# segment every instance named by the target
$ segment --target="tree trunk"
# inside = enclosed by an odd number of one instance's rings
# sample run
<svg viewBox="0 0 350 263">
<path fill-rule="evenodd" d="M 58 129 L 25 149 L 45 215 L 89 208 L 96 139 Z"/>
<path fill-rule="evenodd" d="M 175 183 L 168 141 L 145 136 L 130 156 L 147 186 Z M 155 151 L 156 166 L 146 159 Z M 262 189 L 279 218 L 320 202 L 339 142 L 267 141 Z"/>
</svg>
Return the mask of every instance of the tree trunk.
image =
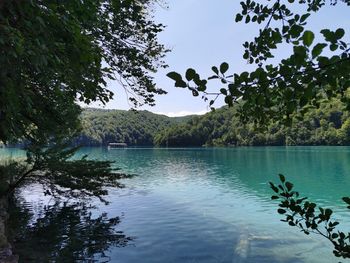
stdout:
<svg viewBox="0 0 350 263">
<path fill-rule="evenodd" d="M 8 198 L 6 197 L 1 197 L 0 200 L 0 263 L 18 263 L 18 256 L 12 254 L 12 248 L 7 239 L 6 234 L 6 222 L 8 218 L 8 211 L 7 213 L 8 205 Z"/>
</svg>

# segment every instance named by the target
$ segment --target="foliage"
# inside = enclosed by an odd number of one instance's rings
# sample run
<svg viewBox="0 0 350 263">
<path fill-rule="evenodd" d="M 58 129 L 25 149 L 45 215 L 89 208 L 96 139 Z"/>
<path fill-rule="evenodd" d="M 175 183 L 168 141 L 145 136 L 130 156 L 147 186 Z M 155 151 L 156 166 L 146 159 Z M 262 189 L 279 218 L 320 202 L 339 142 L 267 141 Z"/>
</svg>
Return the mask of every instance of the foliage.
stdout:
<svg viewBox="0 0 350 263">
<path fill-rule="evenodd" d="M 225 108 L 222 108 L 214 112 L 208 113 L 202 116 L 196 116 L 192 118 L 186 122 L 176 124 L 165 129 L 157 133 L 154 140 L 155 144 L 163 146 L 178 146 L 185 147 L 192 146 L 213 145 L 215 140 L 219 139 L 226 135 L 233 126 L 234 121 L 233 117 L 234 113 L 234 110 Z"/>
<path fill-rule="evenodd" d="M 320 102 L 319 108 L 312 107 L 302 116 L 296 113 L 292 114 L 293 124 L 288 127 L 272 122 L 263 129 L 259 129 L 253 122 L 242 124 L 236 115 L 237 106 L 221 108 L 201 116 L 191 116 L 171 118 L 145 111 L 130 111 L 87 109 L 82 112 L 81 119 L 83 124 L 81 133 L 73 141 L 75 145 L 94 146 L 106 145 L 110 142 L 125 142 L 129 145 L 146 146 L 151 146 L 155 145 L 162 146 L 186 147 L 193 146 L 243 146 L 282 145 L 350 145 L 350 129 L 349 112 L 345 110 L 346 104 L 340 101 L 340 97 Z"/>
<path fill-rule="evenodd" d="M 287 223 L 291 226 L 300 228 L 302 232 L 308 235 L 314 233 L 322 236 L 329 240 L 333 244 L 334 248 L 333 252 L 336 257 L 350 258 L 350 233 L 345 233 L 336 229 L 338 229 L 339 222 L 332 220 L 333 211 L 328 208 L 317 207 L 315 203 L 307 201 L 306 197 L 301 198 L 298 192 L 293 190 L 293 184 L 287 181 L 283 175 L 279 175 L 281 183 L 278 186 L 270 182 L 271 189 L 277 194 L 272 196 L 272 200 L 280 199 L 278 213 L 286 217 L 282 221 Z M 344 197 L 343 201 L 348 205 L 347 208 L 350 209 L 350 197 Z"/>
<path fill-rule="evenodd" d="M 80 112 L 75 100 L 87 103 L 98 100 L 105 104 L 113 95 L 106 87 L 106 80 L 117 80 L 126 90 L 130 99 L 136 104 L 141 103 L 154 104 L 154 94 L 164 94 L 163 90 L 156 88 L 150 73 L 156 71 L 158 67 L 165 67 L 162 59 L 167 50 L 157 41 L 157 34 L 163 30 L 163 26 L 154 22 L 150 11 L 153 0 L 132 1 L 128 0 L 76 1 L 19 1 L 5 0 L 0 2 L 0 62 L 2 66 L 0 77 L 0 140 L 5 142 L 22 138 L 49 138 L 58 126 L 75 128 L 77 118 Z"/>
<path fill-rule="evenodd" d="M 64 197 L 77 198 L 81 200 L 90 197 L 98 197 L 103 203 L 109 203 L 103 198 L 108 194 L 107 187 L 124 187 L 118 180 L 124 178 L 129 178 L 133 175 L 128 175 L 118 172 L 117 169 L 112 167 L 113 162 L 109 161 L 103 161 L 89 160 L 86 155 L 80 159 L 74 159 L 75 148 L 60 142 L 44 148 L 39 145 L 31 145 L 27 152 L 27 158 L 25 162 L 25 166 L 19 162 L 12 162 L 7 165 L 0 166 L 5 172 L 1 179 L 5 179 L 2 192 L 0 192 L 0 197 L 8 195 L 12 192 L 25 181 L 28 183 L 33 182 L 42 184 L 45 189 L 45 195 L 52 195 L 57 198 Z M 8 174 L 8 179 L 4 178 Z"/>
<path fill-rule="evenodd" d="M 51 196 L 50 200 L 54 200 L 56 204 L 43 207 L 44 215 L 35 210 L 34 225 L 26 215 L 31 211 L 23 211 L 19 214 L 12 214 L 7 227 L 13 231 L 12 240 L 16 245 L 16 252 L 21 256 L 21 260 L 28 262 L 64 262 L 68 260 L 72 262 L 98 262 L 102 259 L 107 262 L 105 252 L 110 246 L 125 246 L 131 239 L 115 229 L 115 226 L 119 224 L 120 218 L 108 218 L 106 214 L 98 216 L 92 216 L 92 207 L 87 205 L 92 197 L 96 197 L 104 203 L 108 203 L 105 197 L 108 193 L 108 188 L 125 187 L 118 179 L 129 178 L 133 175 L 123 174 L 114 169 L 111 161 L 100 161 L 90 160 L 85 156 L 81 159 L 74 159 L 75 148 L 71 148 L 61 143 L 44 148 L 32 145 L 28 152 L 26 161 L 17 160 L 5 163 L 0 166 L 1 186 L 0 198 L 7 196 L 13 197 L 12 192 L 19 193 L 18 186 L 28 185 L 32 183 L 39 184 L 43 187 L 45 195 Z M 25 210 L 22 204 L 18 203 L 19 209 Z M 21 224 L 20 230 L 16 224 L 19 220 Z M 45 248 L 41 247 L 44 241 Z M 9 210 L 14 213 L 13 208 Z"/>
<path fill-rule="evenodd" d="M 204 145 L 211 146 L 257 146 L 270 145 L 274 146 L 291 145 L 349 145 L 350 141 L 349 124 L 349 112 L 343 109 L 346 105 L 336 98 L 329 101 L 325 101 L 321 103 L 318 109 L 314 108 L 309 110 L 302 118 L 297 114 L 292 114 L 293 123 L 288 127 L 275 123 L 271 123 L 263 129 L 259 129 L 253 122 L 242 124 L 236 114 L 237 110 L 237 106 L 229 108 L 225 107 L 216 110 L 202 116 L 194 117 L 186 122 L 177 124 L 160 131 L 155 136 L 155 144 L 163 146 L 200 146 Z"/>
<path fill-rule="evenodd" d="M 1 178 L 5 183 L 1 194 L 9 194 L 28 178 L 34 178 L 50 188 L 50 192 L 67 193 L 101 197 L 107 193 L 104 187 L 121 185 L 116 181 L 121 175 L 112 170 L 110 162 L 99 162 L 85 159 L 79 160 L 70 160 L 75 149 L 69 147 L 70 141 L 81 128 L 80 118 L 81 109 L 77 101 L 88 104 L 94 101 L 105 103 L 114 95 L 106 88 L 107 80 L 114 80 L 119 82 L 135 105 L 145 104 L 154 105 L 154 94 L 165 94 L 163 90 L 157 88 L 150 74 L 165 65 L 162 59 L 168 50 L 158 42 L 157 35 L 164 29 L 163 25 L 153 22 L 152 7 L 158 0 L 148 0 L 132 1 L 128 0 L 76 1 L 19 1 L 5 0 L 0 2 L 0 62 L 2 66 L 0 77 L 0 140 L 6 143 L 20 141 L 25 142 L 28 155 L 26 162 L 26 169 L 12 173 L 11 178 Z M 20 164 L 16 163 L 2 168 L 7 171 L 11 171 Z"/>
<path fill-rule="evenodd" d="M 192 117 L 188 116 L 184 117 L 176 117 L 172 118 L 162 115 L 154 114 L 147 111 L 133 111 L 111 110 L 89 109 L 85 109 L 81 115 L 82 125 L 82 131 L 74 141 L 74 145 L 93 146 L 107 145 L 111 142 L 124 142 L 129 145 L 148 146 L 152 146 L 155 134 L 161 130 L 176 123 L 179 123 Z"/>
<path fill-rule="evenodd" d="M 0 75 L 0 141 L 5 143 L 21 141 L 26 143 L 27 157 L 24 165 L 18 162 L 10 163 L 0 167 L 0 197 L 12 194 L 20 185 L 31 180 L 42 184 L 46 189 L 46 193 L 54 196 L 83 197 L 97 196 L 103 201 L 109 187 L 122 187 L 118 180 L 126 176 L 115 171 L 111 162 L 90 160 L 85 157 L 79 161 L 72 158 L 76 149 L 69 147 L 71 138 L 79 132 L 81 108 L 77 102 L 88 104 L 97 100 L 104 104 L 112 98 L 113 94 L 107 87 L 107 81 L 114 81 L 122 86 L 131 102 L 136 106 L 143 104 L 153 105 L 155 94 L 165 94 L 164 90 L 156 87 L 152 75 L 159 67 L 166 67 L 162 59 L 168 50 L 158 42 L 157 35 L 164 29 L 163 25 L 155 23 L 152 14 L 152 6 L 158 0 L 130 0 L 38 1 L 2 0 L 0 4 L 0 63 L 2 68 Z M 112 228 L 118 221 L 107 222 L 106 215 L 93 220 L 85 207 L 64 207 L 57 210 L 48 211 L 48 221 L 62 221 L 61 229 L 72 235 L 83 235 L 76 239 L 71 239 L 76 250 L 73 259 L 86 260 L 92 255 L 90 249 L 103 250 L 109 246 L 99 240 L 93 240 L 89 235 L 104 226 L 101 233 L 111 243 L 119 241 L 109 235 Z M 59 240 L 55 248 L 57 254 L 50 255 L 49 262 L 53 258 L 59 258 L 62 246 L 67 246 L 66 240 Z M 62 220 L 62 215 L 72 214 L 68 221 Z M 45 222 L 40 222 L 39 231 L 45 230 Z M 79 228 L 81 220 L 86 228 Z"/>
<path fill-rule="evenodd" d="M 1 180 L 0 189 L 0 196 L 1 196 L 5 195 L 9 188 L 11 184 L 15 182 L 17 176 L 24 173 L 28 168 L 24 161 L 25 160 L 11 159 L 3 159 L 1 160 L 0 161 L 0 182 Z"/>
<path fill-rule="evenodd" d="M 183 78 L 178 72 L 170 72 L 167 76 L 175 81 L 175 87 L 188 88 L 195 97 L 201 94 L 205 100 L 214 95 L 209 104 L 213 105 L 218 96 L 224 96 L 225 103 L 230 106 L 238 104 L 238 114 L 244 122 L 251 120 L 260 124 L 265 124 L 272 120 L 279 121 L 285 124 L 290 124 L 292 120 L 292 113 L 296 112 L 305 113 L 309 105 L 318 106 L 325 94 L 328 99 L 344 93 L 350 86 L 350 49 L 346 39 L 344 27 L 336 30 L 323 29 L 317 34 L 306 27 L 309 19 L 325 6 L 327 1 L 323 0 L 315 1 L 298 1 L 290 0 L 288 4 L 283 4 L 281 0 L 260 1 L 246 0 L 241 2 L 242 10 L 236 17 L 236 22 L 264 24 L 253 41 L 243 43 L 245 50 L 243 57 L 248 63 L 257 65 L 256 69 L 251 72 L 234 73 L 229 71 L 229 64 L 225 62 L 218 67 L 212 66 L 213 75 L 203 79 L 194 69 L 189 68 Z M 276 63 L 269 63 L 274 56 L 274 51 L 280 47 L 286 50 L 291 49 L 291 55 L 281 59 Z M 219 81 L 223 86 L 218 93 L 211 93 L 207 91 L 209 81 Z M 339 1 L 330 1 L 331 5 L 343 4 L 350 5 L 350 0 Z M 342 97 L 343 102 L 350 106 L 349 98 Z M 291 10 L 299 10 L 295 12 Z"/>
</svg>

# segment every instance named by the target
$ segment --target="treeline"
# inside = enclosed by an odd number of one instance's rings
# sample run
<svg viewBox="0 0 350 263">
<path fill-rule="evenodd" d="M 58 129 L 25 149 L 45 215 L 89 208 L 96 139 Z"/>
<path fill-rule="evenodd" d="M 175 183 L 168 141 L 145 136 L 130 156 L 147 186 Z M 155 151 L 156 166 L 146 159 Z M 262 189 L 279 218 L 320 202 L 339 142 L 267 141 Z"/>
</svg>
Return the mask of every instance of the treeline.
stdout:
<svg viewBox="0 0 350 263">
<path fill-rule="evenodd" d="M 90 109 L 84 109 L 81 116 L 82 122 L 82 133 L 74 140 L 74 144 L 86 146 L 104 146 L 111 142 L 124 142 L 131 146 L 135 145 L 142 146 L 150 146 L 154 145 L 154 135 L 167 127 L 174 125 L 177 123 L 185 121 L 191 117 L 181 117 L 171 118 L 164 115 L 160 115 L 145 111 L 138 111 L 128 110 L 130 111 L 116 110 Z"/>
<path fill-rule="evenodd" d="M 177 124 L 163 130 L 155 135 L 154 144 L 162 146 L 235 146 L 260 146 L 269 145 L 273 146 L 294 145 L 350 145 L 350 126 L 349 111 L 344 111 L 345 105 L 338 99 L 332 99 L 334 100 L 321 103 L 319 108 L 310 109 L 304 116 L 293 115 L 293 123 L 289 128 L 275 123 L 270 125 L 264 129 L 257 129 L 253 123 L 242 124 L 235 115 L 236 109 L 225 107 L 201 116 L 194 117 L 184 123 Z"/>
<path fill-rule="evenodd" d="M 151 146 L 155 145 L 169 147 L 212 146 L 260 146 L 269 145 L 273 146 L 294 145 L 350 145 L 350 116 L 349 111 L 344 110 L 345 104 L 338 99 L 321 103 L 319 108 L 310 109 L 304 116 L 293 115 L 293 125 L 286 127 L 273 122 L 264 129 L 257 129 L 254 123 L 242 124 L 235 115 L 237 109 L 224 107 L 201 116 L 192 116 L 171 118 L 164 115 L 159 115 L 146 111 L 133 111 L 90 109 L 85 109 L 81 115 L 83 127 L 82 134 L 75 139 L 75 144 L 87 146 L 104 146 L 111 142 L 124 142 L 131 146 Z"/>
</svg>

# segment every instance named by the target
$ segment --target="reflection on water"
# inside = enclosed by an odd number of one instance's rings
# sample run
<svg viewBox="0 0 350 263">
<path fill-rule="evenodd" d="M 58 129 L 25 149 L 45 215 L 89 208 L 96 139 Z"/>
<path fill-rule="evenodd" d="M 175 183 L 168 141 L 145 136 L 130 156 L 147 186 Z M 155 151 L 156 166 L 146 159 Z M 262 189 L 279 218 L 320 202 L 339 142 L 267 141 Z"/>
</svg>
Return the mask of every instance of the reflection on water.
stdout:
<svg viewBox="0 0 350 263">
<path fill-rule="evenodd" d="M 248 147 L 247 148 L 197 149 L 156 149 L 134 148 L 109 150 L 101 148 L 88 148 L 80 150 L 79 155 L 88 154 L 95 159 L 116 161 L 115 165 L 122 168 L 123 172 L 140 175 L 133 178 L 124 180 L 125 189 L 111 189 L 109 199 L 111 205 L 98 208 L 99 213 L 108 213 L 108 217 L 117 217 L 124 213 L 122 220 L 118 224 L 116 228 L 135 238 L 130 246 L 121 247 L 116 244 L 109 245 L 108 254 L 111 262 L 175 263 L 180 262 L 222 263 L 231 262 L 258 263 L 262 262 L 281 263 L 320 263 L 339 262 L 332 254 L 332 246 L 326 240 L 313 236 L 307 236 L 281 222 L 280 217 L 276 212 L 276 204 L 270 200 L 271 191 L 267 185 L 267 181 L 278 181 L 277 173 L 283 173 L 295 184 L 297 191 L 322 205 L 334 208 L 337 219 L 345 223 L 345 228 L 350 229 L 346 207 L 341 201 L 341 197 L 350 195 L 350 147 Z M 60 232 L 56 232 L 58 236 L 67 235 Z M 26 194 L 27 201 L 31 194 Z"/>
<path fill-rule="evenodd" d="M 58 203 L 41 206 L 31 207 L 34 204 L 16 200 L 11 203 L 9 224 L 10 234 L 14 248 L 14 253 L 19 255 L 20 262 L 46 263 L 47 262 L 111 262 L 107 252 L 110 247 L 125 247 L 133 238 L 128 237 L 122 232 L 115 229 L 121 221 L 120 217 L 109 218 L 106 213 L 97 216 L 93 216 L 91 208 L 84 203 L 58 204 Z"/>
</svg>

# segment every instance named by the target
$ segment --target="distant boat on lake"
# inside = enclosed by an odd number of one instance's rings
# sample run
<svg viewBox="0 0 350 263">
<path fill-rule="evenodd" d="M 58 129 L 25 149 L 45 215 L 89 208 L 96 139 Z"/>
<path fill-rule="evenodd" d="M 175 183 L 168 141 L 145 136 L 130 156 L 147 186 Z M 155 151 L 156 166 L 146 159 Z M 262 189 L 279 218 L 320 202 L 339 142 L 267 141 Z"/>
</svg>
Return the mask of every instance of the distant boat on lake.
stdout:
<svg viewBox="0 0 350 263">
<path fill-rule="evenodd" d="M 117 143 L 109 143 L 108 145 L 108 149 L 119 148 L 124 148 L 128 146 L 126 143 L 119 142 Z"/>
</svg>

